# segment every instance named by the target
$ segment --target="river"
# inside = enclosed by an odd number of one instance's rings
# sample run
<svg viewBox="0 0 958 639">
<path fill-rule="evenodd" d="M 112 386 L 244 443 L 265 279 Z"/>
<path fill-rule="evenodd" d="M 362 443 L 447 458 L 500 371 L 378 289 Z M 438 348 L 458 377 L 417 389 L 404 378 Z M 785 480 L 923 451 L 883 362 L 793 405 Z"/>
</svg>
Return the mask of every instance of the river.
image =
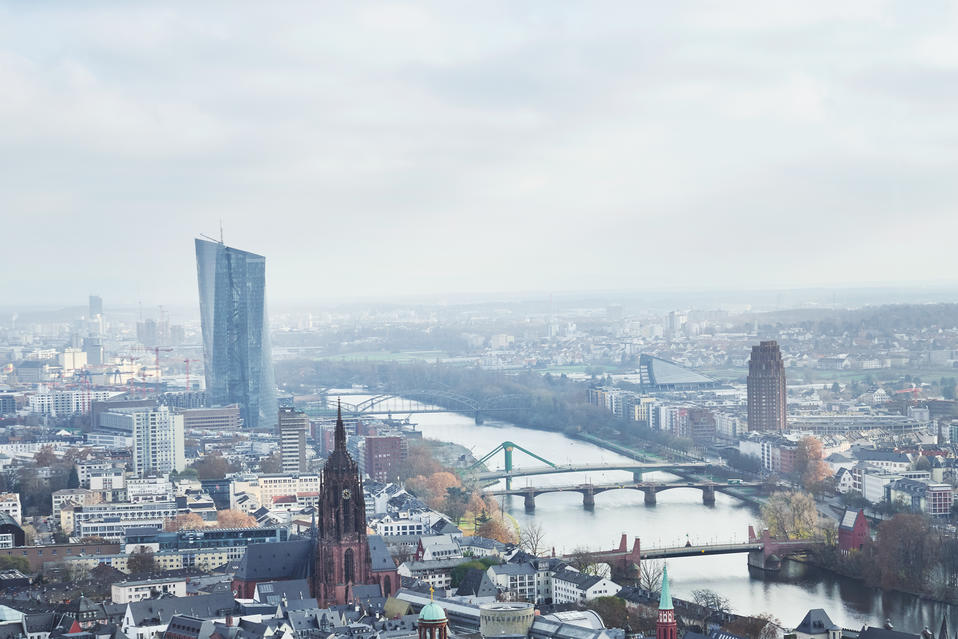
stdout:
<svg viewBox="0 0 958 639">
<path fill-rule="evenodd" d="M 865 587 L 860 583 L 797 562 L 785 561 L 780 573 L 749 572 L 744 554 L 668 559 L 672 591 L 676 596 L 689 598 L 693 589 L 708 588 L 728 598 L 736 614 L 773 613 L 787 628 L 796 626 L 809 608 L 823 608 L 837 625 L 855 630 L 864 625 L 881 625 L 889 618 L 898 630 L 918 632 L 926 625 L 937 630 L 943 614 L 948 612 L 950 627 L 956 627 L 958 611 L 953 607 L 923 601 L 915 597 Z M 535 513 L 526 514 L 521 496 L 506 498 L 504 508 L 523 525 L 535 521 L 543 526 L 547 545 L 560 554 L 581 547 L 600 550 L 616 547 L 622 533 L 639 537 L 643 547 L 719 542 L 746 542 L 748 524 L 757 524 L 757 514 L 751 507 L 732 497 L 717 492 L 715 506 L 703 506 L 701 490 L 680 488 L 658 493 L 656 506 L 645 506 L 642 492 L 629 490 L 610 491 L 596 495 L 593 511 L 584 510 L 579 493 L 554 493 L 537 496 Z M 522 428 L 508 423 L 488 419 L 478 427 L 470 417 L 452 413 L 411 415 L 426 438 L 457 443 L 471 449 L 478 459 L 503 441 L 511 441 L 555 463 L 627 461 L 625 457 L 599 447 L 558 434 Z M 573 484 L 590 480 L 595 483 L 631 480 L 631 473 L 614 471 L 599 473 L 571 473 L 515 479 L 512 486 Z M 542 464 L 518 451 L 514 452 L 514 466 Z M 644 474 L 647 479 L 671 480 L 675 476 L 660 472 Z M 501 454 L 487 465 L 492 469 L 504 466 Z"/>
</svg>

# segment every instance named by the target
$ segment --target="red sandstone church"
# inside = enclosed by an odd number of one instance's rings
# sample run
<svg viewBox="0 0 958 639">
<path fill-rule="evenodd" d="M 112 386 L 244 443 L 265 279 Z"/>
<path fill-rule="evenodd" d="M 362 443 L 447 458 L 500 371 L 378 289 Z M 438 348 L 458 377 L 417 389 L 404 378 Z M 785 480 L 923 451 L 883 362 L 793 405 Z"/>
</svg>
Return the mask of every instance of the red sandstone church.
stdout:
<svg viewBox="0 0 958 639">
<path fill-rule="evenodd" d="M 378 587 L 380 596 L 395 594 L 400 585 L 396 567 L 381 537 L 367 534 L 363 487 L 359 477 L 358 466 L 346 450 L 346 434 L 340 411 L 335 428 L 335 446 L 324 467 L 315 525 L 310 539 L 250 545 L 234 577 L 233 590 L 238 598 L 253 598 L 256 583 L 292 579 L 307 579 L 313 595 L 322 606 L 351 603 L 369 595 L 370 586 Z"/>
</svg>

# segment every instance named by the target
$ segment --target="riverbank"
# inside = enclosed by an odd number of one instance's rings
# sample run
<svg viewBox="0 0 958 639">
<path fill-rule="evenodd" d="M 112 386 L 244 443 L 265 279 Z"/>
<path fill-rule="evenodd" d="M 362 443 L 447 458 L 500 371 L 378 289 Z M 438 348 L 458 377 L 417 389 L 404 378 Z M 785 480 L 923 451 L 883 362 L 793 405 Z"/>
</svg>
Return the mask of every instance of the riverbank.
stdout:
<svg viewBox="0 0 958 639">
<path fill-rule="evenodd" d="M 596 497 L 595 509 L 583 509 L 581 495 L 561 492 L 538 496 L 535 511 L 525 511 L 522 497 L 500 500 L 499 508 L 519 522 L 522 530 L 535 525 L 541 526 L 545 535 L 544 545 L 562 555 L 584 545 L 593 550 L 605 550 L 616 545 L 622 533 L 641 538 L 644 547 L 664 547 L 680 545 L 690 538 L 693 543 L 741 542 L 748 524 L 755 522 L 754 507 L 728 495 L 717 493 L 715 506 L 703 506 L 700 491 L 679 489 L 661 494 L 657 507 L 644 506 L 642 494 L 635 491 L 606 491 Z M 695 589 L 707 588 L 726 595 L 734 611 L 748 616 L 775 610 L 786 624 L 797 624 L 809 608 L 825 608 L 834 622 L 848 628 L 883 624 L 887 618 L 901 628 L 921 627 L 941 618 L 943 612 L 949 614 L 949 622 L 958 626 L 958 610 L 897 594 L 883 596 L 857 582 L 809 565 L 787 562 L 781 573 L 759 573 L 749 569 L 742 554 L 672 559 L 668 563 L 674 596 L 690 599 Z M 453 413 L 429 413 L 416 416 L 417 425 L 425 438 L 456 442 L 481 456 L 502 441 L 513 441 L 558 464 L 595 463 L 635 460 L 634 455 L 624 455 L 581 438 L 524 428 L 505 420 L 489 419 L 479 427 L 470 416 Z M 567 474 L 537 478 L 536 483 L 562 485 L 586 482 L 628 482 L 632 473 L 616 471 Z M 502 466 L 502 455 L 486 463 L 491 470 Z M 644 449 L 643 441 L 629 440 L 629 444 Z M 535 463 L 520 456 L 518 465 Z"/>
<path fill-rule="evenodd" d="M 932 604 L 951 606 L 958 605 L 958 596 L 951 598 L 938 596 L 931 594 L 899 589 L 889 589 L 869 584 L 864 576 L 840 569 L 840 563 L 817 560 L 814 556 L 796 556 L 786 559 L 797 563 L 807 565 L 843 578 L 853 580 L 860 583 L 862 587 L 870 589 L 877 593 L 884 595 L 892 594 L 913 597 Z"/>
</svg>

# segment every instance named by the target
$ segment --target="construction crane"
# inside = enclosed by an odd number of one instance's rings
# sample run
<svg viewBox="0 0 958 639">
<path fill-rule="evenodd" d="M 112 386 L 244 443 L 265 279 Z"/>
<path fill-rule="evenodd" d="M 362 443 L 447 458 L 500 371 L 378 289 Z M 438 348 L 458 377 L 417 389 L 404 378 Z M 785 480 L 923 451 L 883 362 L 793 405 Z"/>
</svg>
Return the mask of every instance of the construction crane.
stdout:
<svg viewBox="0 0 958 639">
<path fill-rule="evenodd" d="M 166 347 L 160 347 L 158 346 L 153 348 L 155 355 L 156 381 L 159 382 L 161 376 L 160 363 L 160 352 L 171 352 L 175 349 Z"/>
<path fill-rule="evenodd" d="M 190 366 L 191 362 L 198 362 L 202 360 L 186 358 L 188 359 L 184 359 L 185 368 L 186 372 L 186 385 L 187 391 L 191 391 L 190 380 Z"/>
</svg>

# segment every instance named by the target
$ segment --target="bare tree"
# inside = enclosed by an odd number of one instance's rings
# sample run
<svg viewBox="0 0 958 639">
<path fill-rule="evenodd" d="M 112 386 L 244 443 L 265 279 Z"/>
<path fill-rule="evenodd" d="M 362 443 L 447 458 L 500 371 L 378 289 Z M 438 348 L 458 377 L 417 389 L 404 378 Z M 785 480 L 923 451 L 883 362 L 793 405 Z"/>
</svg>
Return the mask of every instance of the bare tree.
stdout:
<svg viewBox="0 0 958 639">
<path fill-rule="evenodd" d="M 413 557 L 412 549 L 406 544 L 399 544 L 393 555 L 395 561 L 400 565 L 412 559 Z"/>
<path fill-rule="evenodd" d="M 776 618 L 769 614 L 762 614 L 752 617 L 740 617 L 722 627 L 726 632 L 750 639 L 778 639 L 781 626 L 781 622 Z"/>
<path fill-rule="evenodd" d="M 539 556 L 544 549 L 544 540 L 545 536 L 543 526 L 538 523 L 531 523 L 523 528 L 520 534 L 520 545 L 525 551 L 534 556 Z"/>
<path fill-rule="evenodd" d="M 137 550 L 128 556 L 127 568 L 130 574 L 138 575 L 151 573 L 156 570 L 156 566 L 154 554 L 151 549 L 145 546 L 140 546 Z"/>
<path fill-rule="evenodd" d="M 702 622 L 701 626 L 704 633 L 707 629 L 707 624 L 708 620 L 714 613 L 727 614 L 731 613 L 732 609 L 728 599 L 709 589 L 697 589 L 692 592 L 692 600 L 698 605 L 704 608 Z"/>
<path fill-rule="evenodd" d="M 663 573 L 665 564 L 660 560 L 642 560 L 639 567 L 638 584 L 640 588 L 656 594 L 660 591 Z"/>
<path fill-rule="evenodd" d="M 573 549 L 568 562 L 571 566 L 580 572 L 592 575 L 597 574 L 597 568 L 594 555 L 587 549 L 581 546 Z"/>
</svg>

